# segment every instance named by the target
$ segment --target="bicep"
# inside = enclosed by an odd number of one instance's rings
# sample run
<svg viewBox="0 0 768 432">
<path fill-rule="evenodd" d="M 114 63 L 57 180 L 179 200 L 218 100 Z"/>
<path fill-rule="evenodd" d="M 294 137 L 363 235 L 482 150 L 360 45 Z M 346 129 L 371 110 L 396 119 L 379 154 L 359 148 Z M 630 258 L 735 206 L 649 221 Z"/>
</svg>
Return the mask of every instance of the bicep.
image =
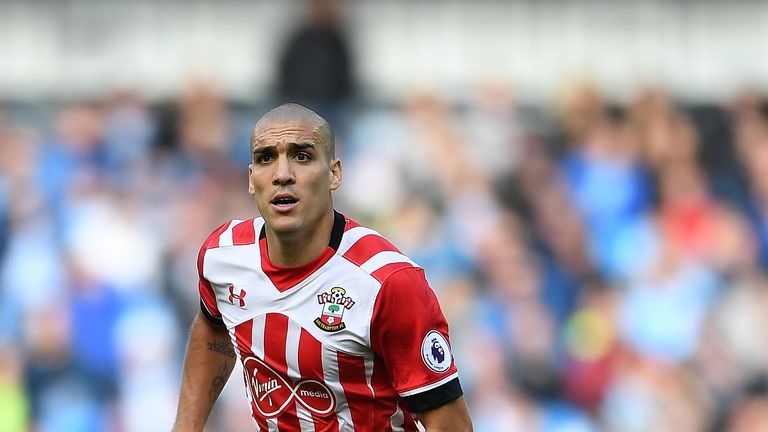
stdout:
<svg viewBox="0 0 768 432">
<path fill-rule="evenodd" d="M 227 327 L 222 323 L 216 322 L 206 315 L 204 310 L 199 310 L 191 326 L 189 339 L 190 349 L 193 345 L 197 348 L 204 348 L 208 351 L 212 351 L 226 356 L 231 358 L 235 356 Z"/>
</svg>

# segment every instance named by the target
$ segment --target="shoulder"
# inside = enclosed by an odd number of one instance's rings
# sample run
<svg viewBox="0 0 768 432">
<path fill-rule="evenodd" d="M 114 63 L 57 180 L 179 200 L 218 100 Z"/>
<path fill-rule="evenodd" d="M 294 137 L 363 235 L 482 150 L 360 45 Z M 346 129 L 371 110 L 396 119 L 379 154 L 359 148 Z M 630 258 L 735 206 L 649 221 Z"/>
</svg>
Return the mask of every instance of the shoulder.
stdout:
<svg viewBox="0 0 768 432">
<path fill-rule="evenodd" d="M 436 295 L 427 280 L 423 269 L 419 267 L 409 266 L 402 266 L 389 272 L 383 281 L 377 297 L 377 303 L 380 307 L 381 303 L 398 304 L 405 302 L 413 303 L 422 307 L 437 303 Z"/>
<path fill-rule="evenodd" d="M 343 258 L 352 263 L 382 283 L 394 273 L 406 268 L 419 269 L 421 268 L 377 231 L 362 225 L 351 219 L 346 218 L 345 231 L 339 246 L 338 252 Z"/>
<path fill-rule="evenodd" d="M 211 250 L 231 246 L 254 244 L 258 241 L 258 234 L 263 224 L 263 218 L 251 218 L 253 219 L 241 220 L 234 219 L 226 222 L 219 226 L 211 232 L 201 246 L 198 255 L 198 269 L 202 272 L 203 263 L 207 252 Z"/>
<path fill-rule="evenodd" d="M 230 246 L 252 244 L 258 241 L 258 232 L 263 224 L 263 218 L 254 218 L 245 220 L 232 219 L 219 226 L 211 232 L 203 243 L 201 248 L 201 252 L 211 249 Z"/>
</svg>

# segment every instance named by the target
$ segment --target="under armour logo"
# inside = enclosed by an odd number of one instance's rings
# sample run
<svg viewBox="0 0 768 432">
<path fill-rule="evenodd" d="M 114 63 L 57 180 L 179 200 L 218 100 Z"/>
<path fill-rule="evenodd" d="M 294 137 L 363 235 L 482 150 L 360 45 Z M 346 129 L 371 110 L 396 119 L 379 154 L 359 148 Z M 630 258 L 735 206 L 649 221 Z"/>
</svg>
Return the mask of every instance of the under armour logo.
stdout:
<svg viewBox="0 0 768 432">
<path fill-rule="evenodd" d="M 229 285 L 229 291 L 230 293 L 229 298 L 229 302 L 234 305 L 236 300 L 240 301 L 239 302 L 239 307 L 244 309 L 246 304 L 244 299 L 247 293 L 241 288 L 238 293 L 235 293 L 235 289 L 234 285 Z"/>
</svg>

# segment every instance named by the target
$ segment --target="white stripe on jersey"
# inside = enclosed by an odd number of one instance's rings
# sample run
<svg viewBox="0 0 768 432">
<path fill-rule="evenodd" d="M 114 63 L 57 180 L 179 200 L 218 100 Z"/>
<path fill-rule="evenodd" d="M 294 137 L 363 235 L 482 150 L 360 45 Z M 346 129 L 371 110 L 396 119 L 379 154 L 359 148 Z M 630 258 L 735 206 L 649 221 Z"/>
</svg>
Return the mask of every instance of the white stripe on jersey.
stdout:
<svg viewBox="0 0 768 432">
<path fill-rule="evenodd" d="M 372 386 L 372 378 L 374 363 L 373 355 L 365 355 L 364 360 L 365 369 L 366 377 L 366 383 L 371 392 L 371 396 L 372 394 L 375 400 L 376 394 Z"/>
<path fill-rule="evenodd" d="M 270 432 L 279 432 L 278 423 L 278 421 L 276 417 L 274 418 L 266 419 L 269 429 Z"/>
<path fill-rule="evenodd" d="M 404 432 L 404 428 L 402 426 L 404 422 L 404 414 L 400 406 L 399 401 L 396 406 L 396 412 L 391 416 L 390 420 L 390 424 L 392 428 L 393 432 Z"/>
<path fill-rule="evenodd" d="M 233 246 L 233 227 L 243 221 L 241 220 L 232 220 L 229 224 L 226 230 L 220 235 L 219 240 L 219 247 L 229 246 Z"/>
<path fill-rule="evenodd" d="M 360 226 L 351 229 L 343 233 L 342 239 L 337 250 L 338 254 L 342 255 L 348 251 L 355 243 L 363 237 L 371 234 L 376 235 L 381 237 L 381 235 L 376 231 L 366 227 Z"/>
<path fill-rule="evenodd" d="M 340 378 L 337 353 L 336 349 L 330 348 L 323 344 L 322 347 L 322 356 L 324 380 L 327 386 L 333 391 L 336 398 L 336 402 L 337 406 L 336 411 L 340 431 L 354 430 L 354 424 L 351 417 L 351 411 L 347 402 Z"/>
<path fill-rule="evenodd" d="M 258 217 L 253 219 L 253 223 L 256 239 L 254 239 L 258 242 L 261 229 L 264 224 L 264 219 L 260 217 Z"/>
<path fill-rule="evenodd" d="M 415 267 L 420 267 L 402 253 L 391 251 L 381 251 L 370 258 L 359 267 L 369 273 L 370 273 L 388 264 L 399 262 L 409 263 Z"/>
<path fill-rule="evenodd" d="M 251 350 L 256 358 L 263 358 L 264 354 L 264 336 L 266 320 L 265 314 L 254 318 L 253 321 L 251 337 Z M 246 389 L 246 393 L 251 404 L 255 404 L 255 395 L 252 394 L 250 385 L 247 381 L 245 384 Z M 256 419 L 252 416 L 258 430 L 260 428 Z M 243 373 L 246 380 L 247 380 L 247 374 Z M 271 424 L 268 430 L 273 430 Z M 275 431 L 276 429 L 276 423 L 275 425 Z"/>
<path fill-rule="evenodd" d="M 434 383 L 423 386 L 418 388 L 403 392 L 399 393 L 402 397 L 409 396 L 427 391 L 440 386 L 458 377 L 458 372 L 456 372 Z"/>
<path fill-rule="evenodd" d="M 299 364 L 299 344 L 301 333 L 301 328 L 299 324 L 289 319 L 288 323 L 286 341 L 286 356 L 287 374 L 295 382 L 301 379 Z M 314 425 L 311 413 L 303 406 L 299 403 L 295 403 L 300 426 L 302 432 L 314 432 Z"/>
</svg>

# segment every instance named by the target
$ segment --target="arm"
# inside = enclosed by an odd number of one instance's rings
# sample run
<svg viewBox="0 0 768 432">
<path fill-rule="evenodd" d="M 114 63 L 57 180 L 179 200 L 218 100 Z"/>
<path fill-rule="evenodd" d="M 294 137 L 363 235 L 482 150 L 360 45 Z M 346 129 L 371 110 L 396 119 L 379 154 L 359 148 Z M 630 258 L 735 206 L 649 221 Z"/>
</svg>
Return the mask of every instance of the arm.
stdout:
<svg viewBox="0 0 768 432">
<path fill-rule="evenodd" d="M 434 409 L 417 414 L 417 416 L 424 426 L 427 432 L 470 432 L 473 430 L 467 406 L 463 396 L 462 396 L 444 405 L 438 407 Z"/>
<path fill-rule="evenodd" d="M 235 354 L 226 327 L 212 323 L 200 311 L 192 324 L 184 365 L 179 403 L 173 432 L 195 432 L 202 431 L 211 409 L 222 390 L 231 373 L 235 363 Z"/>
<path fill-rule="evenodd" d="M 383 284 L 376 301 L 371 326 L 371 339 L 373 349 L 384 361 L 394 387 L 399 393 L 410 410 L 415 413 L 428 432 L 464 432 L 473 430 L 458 376 L 458 370 L 451 353 L 448 337 L 448 325 L 434 293 L 428 284 L 421 269 L 405 268 L 391 274 Z M 409 319 L 390 319 L 406 315 Z"/>
</svg>

